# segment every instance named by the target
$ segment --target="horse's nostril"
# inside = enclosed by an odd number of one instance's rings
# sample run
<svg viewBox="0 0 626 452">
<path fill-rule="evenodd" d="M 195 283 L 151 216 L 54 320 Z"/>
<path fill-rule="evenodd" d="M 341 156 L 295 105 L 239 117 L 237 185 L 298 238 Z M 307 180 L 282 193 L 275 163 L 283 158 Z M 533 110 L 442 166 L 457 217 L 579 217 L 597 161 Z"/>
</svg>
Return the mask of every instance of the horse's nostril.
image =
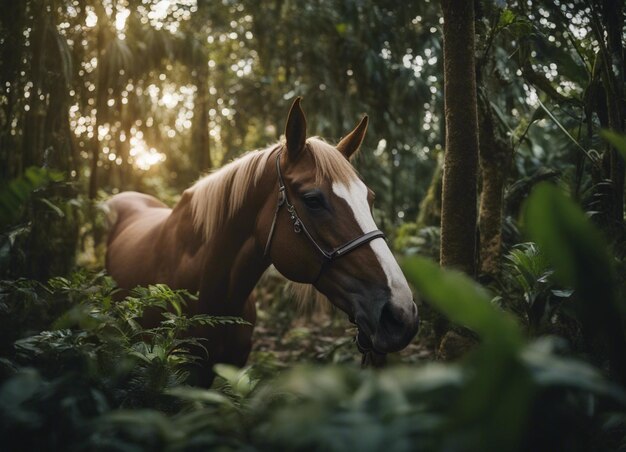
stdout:
<svg viewBox="0 0 626 452">
<path fill-rule="evenodd" d="M 399 309 L 395 308 L 392 304 L 388 302 L 384 306 L 381 312 L 380 323 L 381 327 L 388 331 L 398 328 L 400 328 L 405 324 L 402 318 L 402 314 Z"/>
</svg>

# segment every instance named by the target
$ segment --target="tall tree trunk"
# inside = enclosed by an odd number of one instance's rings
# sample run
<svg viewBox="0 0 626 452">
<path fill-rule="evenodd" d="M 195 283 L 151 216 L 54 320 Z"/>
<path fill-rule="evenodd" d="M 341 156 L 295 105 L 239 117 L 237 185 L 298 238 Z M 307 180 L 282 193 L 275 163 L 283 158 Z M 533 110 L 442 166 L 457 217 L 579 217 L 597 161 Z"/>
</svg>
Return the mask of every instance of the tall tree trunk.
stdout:
<svg viewBox="0 0 626 452">
<path fill-rule="evenodd" d="M 619 133 L 624 133 L 624 58 L 622 40 L 624 20 L 623 15 L 623 0 L 602 0 L 602 16 L 607 35 L 606 46 L 607 53 L 605 60 L 604 71 L 605 85 L 607 100 L 609 125 L 611 129 Z M 620 154 L 615 148 L 611 148 L 610 162 L 611 162 L 610 176 L 614 186 L 615 197 L 614 216 L 617 226 L 621 229 L 624 217 L 624 207 L 625 167 L 624 160 Z"/>
<path fill-rule="evenodd" d="M 479 218 L 478 222 L 480 234 L 480 273 L 492 277 L 497 275 L 501 256 L 502 242 L 502 225 L 504 197 L 504 187 L 511 162 L 512 152 L 508 145 L 498 134 L 494 124 L 492 110 L 485 92 L 480 92 L 478 101 L 480 124 L 480 144 L 479 159 L 481 172 L 482 188 L 480 199 Z"/>
<path fill-rule="evenodd" d="M 0 118 L 0 179 L 7 180 L 22 174 L 22 153 L 15 135 L 12 134 L 15 120 L 19 125 L 24 118 L 18 112 L 16 107 L 19 95 L 23 88 L 22 80 L 20 76 L 20 70 L 24 67 L 26 56 L 30 54 L 30 49 L 25 46 L 27 40 L 24 36 L 24 29 L 32 25 L 27 18 L 27 3 L 8 0 L 1 0 L 0 5 L 1 10 L 0 23 L 1 37 L 4 41 L 0 49 L 0 91 L 6 98 L 6 102 L 1 105 L 5 113 Z"/>
<path fill-rule="evenodd" d="M 476 240 L 477 198 L 476 191 L 478 156 L 478 131 L 475 70 L 474 1 L 442 0 L 444 53 L 444 90 L 446 137 L 442 198 L 441 241 L 440 264 L 444 266 L 457 268 L 471 275 L 475 275 L 476 259 Z"/>
<path fill-rule="evenodd" d="M 622 40 L 622 33 L 624 21 L 624 9 L 623 2 L 619 0 L 597 0 L 590 4 L 592 13 L 592 27 L 600 49 L 598 62 L 601 66 L 603 87 L 605 96 L 606 116 L 605 124 L 611 129 L 619 133 L 624 133 L 624 58 Z M 624 160 L 614 147 L 608 146 L 603 158 L 606 166 L 605 177 L 611 180 L 612 184 L 611 200 L 608 213 L 610 219 L 607 232 L 611 235 L 623 233 L 624 206 L 625 168 Z M 597 110 L 602 124 L 601 110 Z"/>
<path fill-rule="evenodd" d="M 46 18 L 45 5 L 38 5 L 33 12 L 33 28 L 31 44 L 32 54 L 29 73 L 32 85 L 29 100 L 29 109 L 24 117 L 24 123 L 22 161 L 23 168 L 34 165 L 41 166 L 43 162 L 43 134 L 44 122 L 47 111 L 45 97 L 46 93 L 43 78 L 46 70 L 44 62 L 44 51 L 46 35 L 45 30 L 45 25 Z"/>
<path fill-rule="evenodd" d="M 623 45 L 624 5 L 622 0 L 601 0 L 600 6 L 601 10 L 602 24 L 596 23 L 596 36 L 599 42 L 602 56 L 602 73 L 606 98 L 607 116 L 609 128 L 621 134 L 625 131 L 625 116 L 626 118 L 624 84 L 625 80 L 624 71 L 624 50 Z M 626 384 L 626 363 L 624 359 L 624 319 L 608 317 L 604 323 L 605 339 L 598 341 L 598 336 L 593 326 L 583 326 L 583 333 L 587 343 L 591 345 L 590 353 L 597 358 L 605 353 L 608 358 L 610 372 L 621 384 Z M 614 227 L 607 232 L 624 236 L 624 199 L 625 177 L 625 163 L 623 158 L 617 150 L 612 145 L 609 149 L 610 176 L 613 186 L 614 201 L 613 206 L 613 212 Z"/>
</svg>

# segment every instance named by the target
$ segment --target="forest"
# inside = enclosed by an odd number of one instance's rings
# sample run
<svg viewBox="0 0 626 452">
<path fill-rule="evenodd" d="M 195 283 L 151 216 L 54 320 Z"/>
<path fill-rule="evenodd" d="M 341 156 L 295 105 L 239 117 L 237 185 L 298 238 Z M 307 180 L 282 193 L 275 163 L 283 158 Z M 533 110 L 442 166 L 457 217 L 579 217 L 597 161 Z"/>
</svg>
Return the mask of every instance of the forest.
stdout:
<svg viewBox="0 0 626 452">
<path fill-rule="evenodd" d="M 0 450 L 8 451 L 193 451 L 197 450 L 414 451 L 597 451 L 626 449 L 626 83 L 626 6 L 622 0 L 0 0 Z M 219 219 L 233 213 L 237 178 L 267 154 L 266 167 L 239 204 L 246 205 L 260 197 L 266 174 L 272 174 L 265 210 L 275 216 L 235 225 L 233 231 L 260 227 L 265 252 L 242 262 L 218 254 L 215 273 L 194 267 L 183 272 L 186 279 L 198 274 L 201 281 L 187 286 L 161 276 L 122 280 L 120 275 L 152 267 L 128 245 L 133 260 L 122 272 L 112 270 L 112 245 L 123 218 L 111 216 L 120 193 L 131 191 L 149 194 L 177 212 L 201 181 L 229 181 Z M 327 282 L 343 267 L 365 288 L 375 274 L 388 277 L 384 291 L 370 291 L 372 307 L 401 284 L 412 291 L 420 321 L 393 346 L 381 347 L 376 334 L 367 339 L 359 315 L 334 300 Z M 301 198 L 294 187 L 296 151 L 318 152 L 311 144 L 343 153 L 367 186 L 370 212 L 386 241 L 361 227 L 366 244 L 338 235 L 364 211 L 323 207 L 340 201 L 336 181 L 325 181 Z M 255 318 L 224 308 L 205 312 L 206 293 L 219 277 L 262 258 L 258 283 L 228 282 L 257 308 Z M 252 335 L 251 351 L 241 362 L 222 360 L 212 346 L 244 330 Z M 316 277 L 301 278 L 292 259 L 340 250 L 346 244 L 349 255 L 322 263 Z M 404 327 L 392 299 L 376 311 L 390 337 Z M 230 249 L 229 234 L 214 237 L 197 249 Z M 343 157 L 323 177 L 342 176 Z M 339 228 L 318 227 L 331 211 Z M 157 259 L 166 263 L 176 255 L 162 252 Z M 161 253 L 155 241 L 149 252 Z"/>
</svg>

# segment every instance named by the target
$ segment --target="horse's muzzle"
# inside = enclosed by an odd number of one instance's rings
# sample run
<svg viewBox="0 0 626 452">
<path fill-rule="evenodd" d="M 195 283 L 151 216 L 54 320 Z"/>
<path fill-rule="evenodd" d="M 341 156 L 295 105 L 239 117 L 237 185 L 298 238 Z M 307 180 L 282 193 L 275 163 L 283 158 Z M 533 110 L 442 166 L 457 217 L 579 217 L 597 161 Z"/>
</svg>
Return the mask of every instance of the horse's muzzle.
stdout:
<svg viewBox="0 0 626 452">
<path fill-rule="evenodd" d="M 370 338 L 372 349 L 380 353 L 386 353 L 395 352 L 403 349 L 409 344 L 416 334 L 419 328 L 419 318 L 416 304 L 412 302 L 406 306 L 400 305 L 396 305 L 388 301 L 382 308 L 378 324 L 374 333 Z"/>
</svg>

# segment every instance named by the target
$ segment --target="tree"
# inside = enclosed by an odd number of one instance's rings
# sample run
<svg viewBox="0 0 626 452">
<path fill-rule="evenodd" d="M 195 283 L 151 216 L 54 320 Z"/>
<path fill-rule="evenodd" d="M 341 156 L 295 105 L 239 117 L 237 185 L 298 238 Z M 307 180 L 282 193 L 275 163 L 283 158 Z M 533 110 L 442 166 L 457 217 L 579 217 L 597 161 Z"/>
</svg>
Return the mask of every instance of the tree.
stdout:
<svg viewBox="0 0 626 452">
<path fill-rule="evenodd" d="M 479 272 L 482 277 L 495 277 L 500 273 L 502 252 L 502 224 L 504 208 L 504 195 L 506 183 L 509 176 L 513 154 L 510 143 L 494 110 L 489 94 L 498 90 L 497 64 L 496 66 L 494 39 L 504 28 L 508 22 L 502 18 L 505 13 L 496 5 L 487 12 L 482 12 L 482 17 L 478 16 L 476 21 L 479 52 L 477 56 L 477 92 L 479 132 L 480 199 L 478 217 L 479 241 Z M 491 26 L 485 26 L 488 22 Z"/>
<path fill-rule="evenodd" d="M 624 8 L 623 1 L 613 0 L 602 0 L 594 9 L 592 2 L 593 20 L 593 26 L 600 48 L 600 59 L 602 67 L 602 76 L 605 88 L 608 123 L 609 128 L 616 132 L 624 133 L 624 51 L 622 42 L 624 21 Z M 609 176 L 613 186 L 614 199 L 612 212 L 617 231 L 621 231 L 623 226 L 624 210 L 625 162 L 616 148 L 610 148 L 604 157 L 609 163 Z"/>
<path fill-rule="evenodd" d="M 471 275 L 475 274 L 477 199 L 476 193 L 478 154 L 478 129 L 475 67 L 474 18 L 474 1 L 464 1 L 442 0 L 444 59 L 444 91 L 446 138 L 442 198 L 440 262 L 442 266 L 455 267 Z"/>
</svg>

